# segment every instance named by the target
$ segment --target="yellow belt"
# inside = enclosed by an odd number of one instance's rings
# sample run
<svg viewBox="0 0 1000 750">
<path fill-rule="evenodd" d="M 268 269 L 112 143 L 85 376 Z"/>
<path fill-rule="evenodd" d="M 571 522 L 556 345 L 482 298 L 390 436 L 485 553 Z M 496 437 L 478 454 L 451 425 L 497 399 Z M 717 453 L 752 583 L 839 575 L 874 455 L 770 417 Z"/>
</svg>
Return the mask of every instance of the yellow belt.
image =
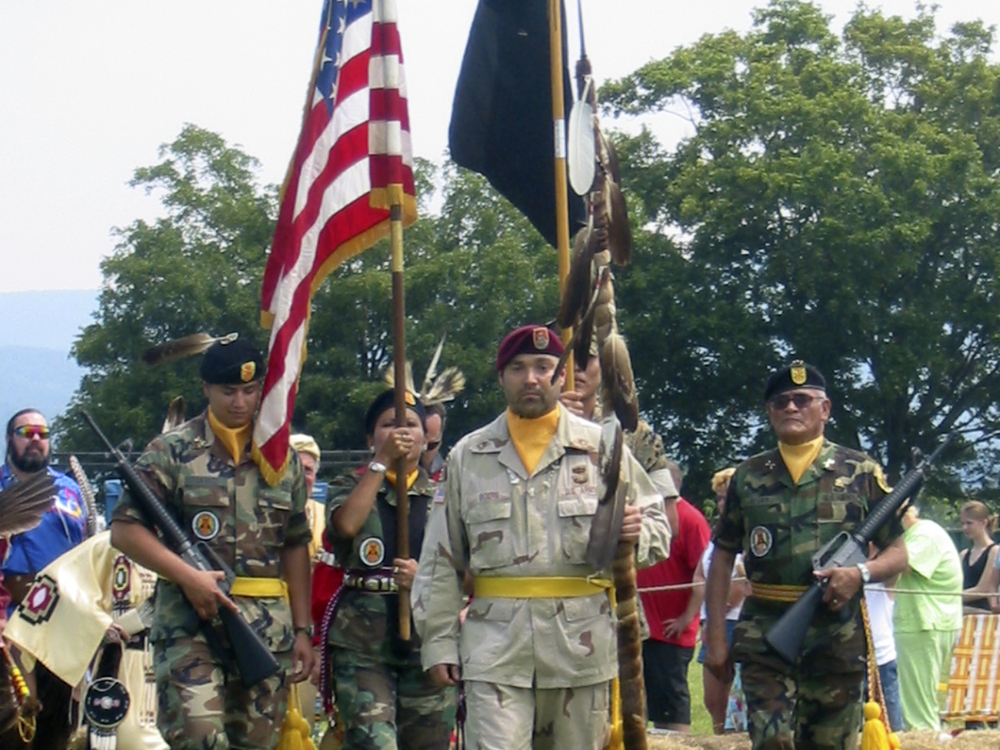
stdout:
<svg viewBox="0 0 1000 750">
<path fill-rule="evenodd" d="M 593 595 L 613 589 L 612 581 L 598 578 L 564 577 L 550 576 L 552 577 L 477 577 L 474 581 L 476 597 L 489 598 L 510 598 L 515 599 L 580 597 Z"/>
<path fill-rule="evenodd" d="M 808 588 L 800 585 L 778 585 L 755 583 L 751 583 L 751 595 L 756 598 L 766 601 L 791 603 L 797 601 Z"/>
<path fill-rule="evenodd" d="M 229 592 L 231 596 L 238 596 L 256 598 L 288 598 L 288 586 L 281 578 L 255 577 L 236 577 Z"/>
</svg>

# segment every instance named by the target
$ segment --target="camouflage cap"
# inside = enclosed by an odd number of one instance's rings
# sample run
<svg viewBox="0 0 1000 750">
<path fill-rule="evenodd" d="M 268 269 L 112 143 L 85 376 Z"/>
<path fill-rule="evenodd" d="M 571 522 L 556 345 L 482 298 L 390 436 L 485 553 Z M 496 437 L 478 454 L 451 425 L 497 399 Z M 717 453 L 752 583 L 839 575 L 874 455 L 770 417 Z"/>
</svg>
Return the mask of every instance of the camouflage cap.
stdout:
<svg viewBox="0 0 1000 750">
<path fill-rule="evenodd" d="M 774 396 L 790 390 L 801 388 L 808 388 L 826 391 L 826 381 L 822 374 L 814 367 L 800 360 L 796 360 L 772 373 L 768 379 L 764 394 L 764 402 L 768 401 Z"/>
<path fill-rule="evenodd" d="M 264 374 L 264 362 L 262 354 L 248 339 L 241 337 L 232 338 L 227 336 L 213 344 L 206 352 L 201 363 L 200 372 L 203 381 L 210 384 L 229 385 L 240 385 L 262 378 Z"/>
</svg>

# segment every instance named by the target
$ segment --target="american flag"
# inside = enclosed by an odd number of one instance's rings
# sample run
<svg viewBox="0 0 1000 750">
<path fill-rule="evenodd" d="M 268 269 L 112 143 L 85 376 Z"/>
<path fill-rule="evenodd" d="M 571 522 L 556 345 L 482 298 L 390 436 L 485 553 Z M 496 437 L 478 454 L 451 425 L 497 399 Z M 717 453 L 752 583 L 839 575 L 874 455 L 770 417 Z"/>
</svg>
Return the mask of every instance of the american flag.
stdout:
<svg viewBox="0 0 1000 750">
<path fill-rule="evenodd" d="M 267 482 L 279 482 L 287 464 L 289 429 L 300 372 L 306 356 L 306 337 L 311 298 L 330 271 L 389 234 L 389 205 L 401 204 L 404 227 L 416 220 L 411 148 L 403 66 L 395 0 L 325 0 L 320 35 L 301 133 L 283 190 L 275 235 L 262 286 L 262 321 L 271 331 L 267 373 L 253 439 L 253 454 Z"/>
</svg>

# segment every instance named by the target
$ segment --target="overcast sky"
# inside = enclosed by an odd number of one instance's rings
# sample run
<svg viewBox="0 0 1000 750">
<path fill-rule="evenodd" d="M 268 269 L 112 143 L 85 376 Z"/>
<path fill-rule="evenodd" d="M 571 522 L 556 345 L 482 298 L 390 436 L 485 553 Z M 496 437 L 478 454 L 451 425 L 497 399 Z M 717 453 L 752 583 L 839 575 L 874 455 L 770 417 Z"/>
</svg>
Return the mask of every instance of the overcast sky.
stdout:
<svg viewBox="0 0 1000 750">
<path fill-rule="evenodd" d="M 0 292 L 52 289 L 97 289 L 102 282 L 98 262 L 115 247 L 112 229 L 159 213 L 157 201 L 126 185 L 135 167 L 157 164 L 159 145 L 172 141 L 186 122 L 217 132 L 261 161 L 261 181 L 279 183 L 295 143 L 316 37 L 322 0 L 107 0 L 36 2 L 29 0 L 0 0 L 0 242 L 3 248 Z M 666 57 L 675 48 L 725 28 L 744 30 L 750 27 L 751 0 L 582 0 L 588 52 L 598 81 L 626 75 L 648 60 Z M 474 0 L 398 0 L 414 153 L 440 163 L 446 145 L 451 99 L 475 5 Z M 956 21 L 977 19 L 1000 25 L 1000 5 L 994 0 L 939 0 L 939 31 Z M 856 7 L 854 0 L 822 0 L 820 4 L 840 28 Z M 916 14 L 913 0 L 887 0 L 868 4 L 908 18 Z M 578 37 L 575 2 L 568 9 L 571 51 L 574 56 Z M 670 124 L 656 122 L 653 129 L 669 129 Z"/>
</svg>

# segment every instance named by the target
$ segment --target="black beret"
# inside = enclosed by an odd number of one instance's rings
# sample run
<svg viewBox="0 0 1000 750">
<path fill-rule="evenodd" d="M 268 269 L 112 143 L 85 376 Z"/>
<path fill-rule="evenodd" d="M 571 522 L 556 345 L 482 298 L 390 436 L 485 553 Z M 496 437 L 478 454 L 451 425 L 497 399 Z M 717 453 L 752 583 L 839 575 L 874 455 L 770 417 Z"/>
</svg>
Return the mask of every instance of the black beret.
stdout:
<svg viewBox="0 0 1000 750">
<path fill-rule="evenodd" d="M 814 367 L 799 360 L 795 360 L 788 365 L 772 373 L 768 379 L 764 394 L 764 402 L 768 401 L 774 396 L 790 390 L 801 388 L 808 388 L 826 391 L 826 381 L 822 374 Z"/>
<path fill-rule="evenodd" d="M 561 357 L 564 352 L 564 348 L 558 333 L 544 326 L 534 325 L 526 325 L 518 328 L 506 335 L 499 346 L 496 361 L 496 370 L 501 373 L 508 363 L 516 356 L 523 353 L 538 354 L 545 354 L 557 357 Z"/>
<path fill-rule="evenodd" d="M 375 398 L 366 411 L 365 422 L 365 429 L 367 437 L 373 435 L 378 418 L 387 410 L 394 407 L 394 390 L 390 389 L 384 391 Z M 422 425 L 425 429 L 426 411 L 420 400 L 409 391 L 405 391 L 404 398 L 408 409 L 412 409 L 418 416 Z"/>
<path fill-rule="evenodd" d="M 210 384 L 229 385 L 240 385 L 262 378 L 264 374 L 264 361 L 261 353 L 248 339 L 238 336 L 234 339 L 227 336 L 213 344 L 206 352 L 201 363 L 200 372 L 203 381 Z"/>
</svg>

